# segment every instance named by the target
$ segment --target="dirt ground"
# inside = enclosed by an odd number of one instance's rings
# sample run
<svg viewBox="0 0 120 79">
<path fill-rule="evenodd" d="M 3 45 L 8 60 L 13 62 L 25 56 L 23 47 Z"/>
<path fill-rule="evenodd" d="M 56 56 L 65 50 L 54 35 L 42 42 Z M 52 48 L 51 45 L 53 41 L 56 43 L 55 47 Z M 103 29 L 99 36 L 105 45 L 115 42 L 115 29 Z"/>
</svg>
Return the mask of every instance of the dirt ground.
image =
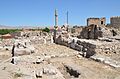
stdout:
<svg viewBox="0 0 120 79">
<path fill-rule="evenodd" d="M 6 56 L 0 52 L 0 57 L 1 61 L 0 66 L 0 79 L 62 79 L 61 76 L 56 77 L 49 75 L 43 74 L 42 78 L 35 78 L 34 75 L 34 70 L 37 70 L 50 64 L 51 65 L 55 68 L 62 74 L 64 79 L 120 79 L 120 71 L 117 69 L 111 67 L 107 65 L 94 61 L 93 60 L 84 58 L 78 54 L 78 51 L 74 50 L 64 46 L 53 44 L 46 44 L 42 45 L 34 45 L 37 51 L 37 53 L 34 53 L 30 55 L 25 55 L 20 57 L 18 63 L 16 64 L 11 64 L 10 61 L 12 59 L 8 59 L 11 57 L 10 52 L 6 53 L 8 55 L 7 59 Z M 70 74 L 67 70 L 65 66 L 66 65 L 70 66 L 74 68 L 74 67 L 81 71 L 79 77 L 74 77 L 74 75 L 70 75 Z M 36 57 L 45 57 L 43 56 L 49 57 L 43 61 L 39 64 L 35 64 L 32 62 L 34 62 Z M 7 60 L 9 61 L 6 61 Z"/>
</svg>

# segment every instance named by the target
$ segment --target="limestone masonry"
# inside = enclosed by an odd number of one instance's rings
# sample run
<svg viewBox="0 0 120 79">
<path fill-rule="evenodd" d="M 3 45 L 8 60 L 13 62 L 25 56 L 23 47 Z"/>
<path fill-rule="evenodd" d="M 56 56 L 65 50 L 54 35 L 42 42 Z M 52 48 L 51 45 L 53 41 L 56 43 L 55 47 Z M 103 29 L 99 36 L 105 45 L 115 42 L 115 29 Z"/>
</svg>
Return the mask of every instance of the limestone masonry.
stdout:
<svg viewBox="0 0 120 79">
<path fill-rule="evenodd" d="M 120 28 L 120 16 L 115 16 L 117 17 L 112 17 L 110 18 L 110 22 L 111 26 L 116 28 Z"/>
<path fill-rule="evenodd" d="M 88 18 L 87 21 L 87 26 L 77 26 L 69 27 L 69 28 L 64 25 L 61 27 L 59 27 L 56 22 L 57 29 L 50 30 L 50 32 L 46 32 L 42 30 L 33 30 L 25 29 L 18 32 L 10 33 L 11 34 L 0 35 L 0 79 L 120 79 L 120 28 L 119 30 L 120 24 L 120 17 L 111 17 L 110 20 L 111 20 L 110 24 L 106 24 L 106 17 L 98 18 L 92 17 L 94 18 Z"/>
</svg>

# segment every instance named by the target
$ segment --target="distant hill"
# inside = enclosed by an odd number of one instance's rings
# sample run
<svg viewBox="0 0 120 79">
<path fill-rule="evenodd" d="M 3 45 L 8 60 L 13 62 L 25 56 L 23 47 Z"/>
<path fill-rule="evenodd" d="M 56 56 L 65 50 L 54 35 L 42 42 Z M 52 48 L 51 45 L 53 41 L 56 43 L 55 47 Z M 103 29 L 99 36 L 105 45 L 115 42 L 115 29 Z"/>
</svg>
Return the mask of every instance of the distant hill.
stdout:
<svg viewBox="0 0 120 79">
<path fill-rule="evenodd" d="M 0 29 L 15 29 L 15 27 L 11 26 L 0 25 Z"/>
<path fill-rule="evenodd" d="M 0 29 L 23 29 L 21 28 L 28 29 L 38 29 L 39 28 L 40 30 L 41 27 L 29 26 L 12 26 L 0 25 Z"/>
</svg>

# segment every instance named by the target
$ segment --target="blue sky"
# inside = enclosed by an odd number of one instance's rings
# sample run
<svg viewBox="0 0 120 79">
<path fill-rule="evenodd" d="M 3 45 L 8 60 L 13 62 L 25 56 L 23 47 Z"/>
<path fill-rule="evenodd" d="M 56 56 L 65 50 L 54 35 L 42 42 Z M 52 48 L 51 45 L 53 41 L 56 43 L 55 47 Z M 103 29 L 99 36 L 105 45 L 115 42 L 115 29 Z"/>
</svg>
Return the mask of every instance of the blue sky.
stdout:
<svg viewBox="0 0 120 79">
<path fill-rule="evenodd" d="M 66 12 L 69 11 L 69 24 L 72 25 L 86 25 L 86 19 L 90 17 L 106 17 L 107 19 L 107 23 L 109 23 L 109 18 L 112 16 L 120 16 L 120 0 L 0 0 L 0 25 L 20 26 L 24 25 L 33 26 L 53 26 L 54 24 L 54 10 L 57 9 L 58 11 L 59 19 L 59 23 L 57 24 L 61 25 L 65 24 L 66 20 Z"/>
</svg>

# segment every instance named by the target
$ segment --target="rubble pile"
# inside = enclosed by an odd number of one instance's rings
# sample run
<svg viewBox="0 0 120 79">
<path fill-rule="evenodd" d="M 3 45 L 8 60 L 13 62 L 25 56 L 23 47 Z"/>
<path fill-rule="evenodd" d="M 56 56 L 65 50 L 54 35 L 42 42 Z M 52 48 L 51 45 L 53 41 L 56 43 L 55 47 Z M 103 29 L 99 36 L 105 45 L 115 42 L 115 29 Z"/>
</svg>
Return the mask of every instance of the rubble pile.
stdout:
<svg viewBox="0 0 120 79">
<path fill-rule="evenodd" d="M 14 56 L 28 55 L 30 55 L 30 54 L 35 52 L 35 48 L 30 44 L 29 40 L 23 40 L 21 41 L 16 41 L 14 45 L 13 46 L 12 50 L 12 54 L 14 54 Z"/>
<path fill-rule="evenodd" d="M 84 27 L 80 33 L 80 35 L 78 35 L 78 38 L 87 39 L 97 39 L 103 37 L 109 37 L 119 35 L 118 31 L 119 32 L 120 31 L 115 30 L 117 29 L 110 28 L 103 26 L 105 27 L 98 27 L 95 25 L 89 25 L 91 26 Z"/>
<path fill-rule="evenodd" d="M 120 57 L 119 58 L 120 52 L 120 41 L 119 36 L 101 38 L 95 39 L 97 40 L 87 39 L 78 39 L 80 38 L 70 36 L 70 34 L 64 33 L 60 33 L 60 34 L 56 36 L 56 43 L 57 44 L 53 43 L 53 36 L 54 35 L 45 33 L 37 32 L 33 31 L 35 32 L 27 32 L 23 34 L 23 36 L 16 38 L 2 40 L 6 42 L 0 42 L 1 49 L 0 54 L 1 55 L 0 62 L 0 78 L 2 78 L 2 73 L 6 73 L 7 77 L 2 79 L 9 79 L 8 78 L 8 76 L 12 77 L 10 79 L 59 79 L 97 79 L 108 79 L 108 77 L 112 79 L 114 76 L 114 78 L 118 77 L 119 79 L 119 74 L 120 72 L 118 70 L 120 67 L 119 61 Z M 3 55 L 8 55 L 8 57 L 4 57 L 2 58 L 1 56 L 5 56 Z M 2 49 L 4 48 L 9 48 L 7 49 Z M 5 52 L 4 54 L 2 53 L 1 52 Z M 115 69 L 111 68 L 114 67 Z M 94 76 L 92 75 L 97 74 Z M 105 63 L 103 64 L 100 63 Z"/>
<path fill-rule="evenodd" d="M 63 45 L 67 46 L 73 49 L 80 51 L 80 54 L 84 57 L 90 58 L 92 55 L 94 58 L 94 55 L 98 55 L 99 57 L 99 54 L 107 57 L 110 57 L 111 59 L 109 62 L 114 62 L 114 60 L 117 60 L 119 64 L 119 62 L 120 56 L 119 58 L 120 52 L 120 40 L 119 42 L 118 38 L 113 37 L 115 38 L 110 37 L 112 38 L 100 38 L 96 40 L 94 40 L 80 39 L 73 37 L 65 37 L 59 36 L 61 37 L 57 38 L 57 43 Z M 102 60 L 105 62 L 106 62 L 106 60 Z M 113 67 L 117 67 L 119 66 L 115 66 Z M 111 63 L 107 63 L 109 64 Z"/>
<path fill-rule="evenodd" d="M 40 44 L 53 43 L 53 35 L 52 37 L 51 33 L 42 32 L 36 31 L 31 31 L 27 32 L 24 32 L 22 35 L 22 39 L 29 39 L 30 40 L 32 44 Z"/>
</svg>

